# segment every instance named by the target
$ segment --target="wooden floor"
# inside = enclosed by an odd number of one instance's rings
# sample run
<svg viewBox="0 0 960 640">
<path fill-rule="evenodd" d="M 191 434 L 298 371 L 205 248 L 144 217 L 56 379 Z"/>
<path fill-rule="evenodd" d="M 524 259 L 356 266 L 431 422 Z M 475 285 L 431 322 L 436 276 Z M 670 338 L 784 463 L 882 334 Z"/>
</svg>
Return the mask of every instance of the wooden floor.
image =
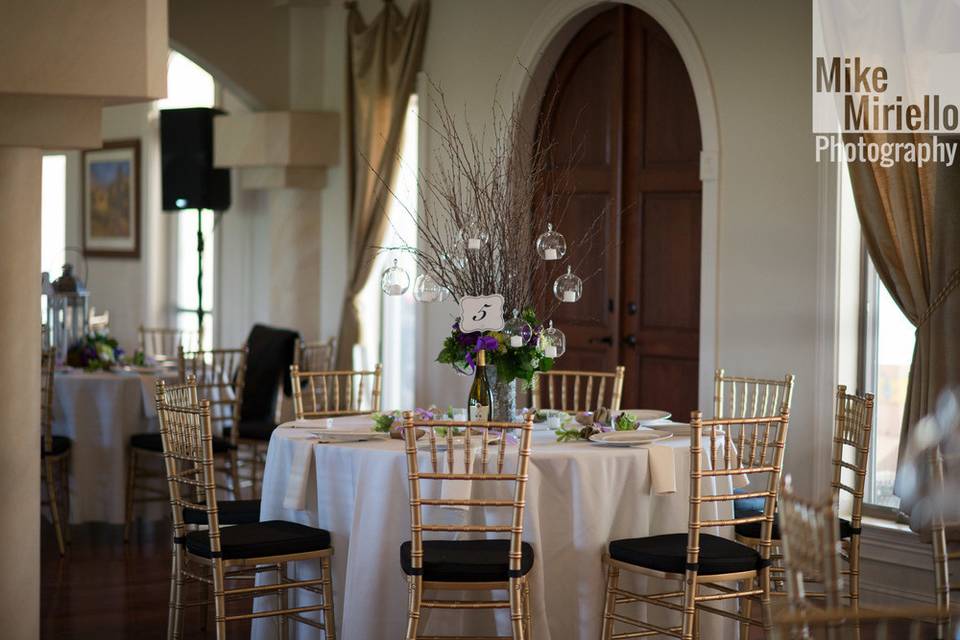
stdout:
<svg viewBox="0 0 960 640">
<path fill-rule="evenodd" d="M 95 524 L 74 526 L 71 530 L 73 540 L 64 559 L 59 556 L 52 527 L 45 520 L 42 525 L 41 598 L 41 637 L 45 639 L 72 640 L 154 639 L 166 637 L 171 537 L 169 527 L 163 523 L 144 524 L 137 529 L 126 546 L 122 539 L 122 526 Z M 187 610 L 184 627 L 184 639 L 215 637 L 212 618 L 205 632 L 201 628 L 202 613 L 198 606 Z M 230 637 L 249 638 L 249 623 L 231 623 L 228 628 Z"/>
<path fill-rule="evenodd" d="M 166 523 L 141 524 L 135 531 L 129 544 L 123 545 L 122 526 L 99 524 L 78 525 L 71 529 L 73 540 L 64 559 L 58 555 L 53 528 L 44 520 L 42 525 L 41 622 L 41 637 L 45 639 L 72 640 L 156 639 L 166 637 L 171 535 Z M 203 630 L 201 608 L 195 607 L 187 610 L 184 627 L 184 639 L 213 638 L 212 607 L 209 608 L 210 623 Z M 239 622 L 228 625 L 228 635 L 232 638 L 249 638 L 249 623 Z M 762 639 L 762 630 L 751 628 L 751 639 Z M 250 607 L 244 603 L 237 603 L 228 609 L 232 611 Z M 861 640 L 869 640 L 874 634 L 865 629 Z M 894 632 L 893 637 L 908 637 Z"/>
</svg>

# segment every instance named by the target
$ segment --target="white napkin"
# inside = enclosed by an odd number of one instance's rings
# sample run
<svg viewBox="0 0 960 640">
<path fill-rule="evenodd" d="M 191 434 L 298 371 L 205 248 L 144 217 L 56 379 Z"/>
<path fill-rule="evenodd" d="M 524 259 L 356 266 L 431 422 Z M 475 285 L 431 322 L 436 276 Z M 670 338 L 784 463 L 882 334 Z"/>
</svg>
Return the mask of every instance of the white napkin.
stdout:
<svg viewBox="0 0 960 640">
<path fill-rule="evenodd" d="M 676 469 L 673 447 L 655 444 L 647 446 L 651 487 L 654 494 L 661 495 L 671 494 L 677 492 Z"/>
<path fill-rule="evenodd" d="M 293 510 L 306 510 L 306 496 L 309 478 L 312 467 L 314 439 L 291 439 L 292 453 L 287 481 L 286 491 L 283 502 L 283 508 Z"/>
</svg>

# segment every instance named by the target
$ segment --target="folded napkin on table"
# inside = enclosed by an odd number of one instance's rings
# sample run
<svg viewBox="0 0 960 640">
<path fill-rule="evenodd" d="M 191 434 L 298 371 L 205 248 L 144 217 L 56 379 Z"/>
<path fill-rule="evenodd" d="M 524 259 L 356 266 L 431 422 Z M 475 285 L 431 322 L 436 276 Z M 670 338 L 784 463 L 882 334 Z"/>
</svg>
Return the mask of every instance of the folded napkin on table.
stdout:
<svg viewBox="0 0 960 640">
<path fill-rule="evenodd" d="M 299 510 L 306 510 L 306 496 L 309 477 L 312 468 L 314 439 L 291 439 L 290 444 L 293 448 L 287 480 L 287 485 L 283 503 L 284 509 Z"/>
<path fill-rule="evenodd" d="M 648 452 L 648 462 L 652 492 L 658 496 L 677 492 L 676 469 L 673 447 L 655 444 L 645 447 Z"/>
</svg>

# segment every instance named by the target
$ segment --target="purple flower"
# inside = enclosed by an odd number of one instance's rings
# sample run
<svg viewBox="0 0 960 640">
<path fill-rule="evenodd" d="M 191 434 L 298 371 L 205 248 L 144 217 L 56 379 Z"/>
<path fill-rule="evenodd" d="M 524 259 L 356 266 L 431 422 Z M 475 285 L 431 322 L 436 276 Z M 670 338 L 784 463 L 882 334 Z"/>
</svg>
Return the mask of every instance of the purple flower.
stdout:
<svg viewBox="0 0 960 640">
<path fill-rule="evenodd" d="M 499 342 L 494 336 L 480 336 L 476 342 L 476 350 L 494 351 L 499 348 Z"/>
</svg>

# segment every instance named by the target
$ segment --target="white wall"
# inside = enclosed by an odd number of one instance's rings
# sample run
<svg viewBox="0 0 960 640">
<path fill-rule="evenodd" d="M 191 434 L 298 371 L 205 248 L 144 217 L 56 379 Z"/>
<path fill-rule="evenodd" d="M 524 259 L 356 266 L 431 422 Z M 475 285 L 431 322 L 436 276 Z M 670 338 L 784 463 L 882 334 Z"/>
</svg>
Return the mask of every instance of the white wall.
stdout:
<svg viewBox="0 0 960 640">
<path fill-rule="evenodd" d="M 140 139 L 140 162 L 141 254 L 139 259 L 117 258 L 86 258 L 86 283 L 90 293 L 90 303 L 99 313 L 110 310 L 111 331 L 125 349 L 132 351 L 137 345 L 137 329 L 140 324 L 160 321 L 167 281 L 165 238 L 171 221 L 160 215 L 160 199 L 159 119 L 154 102 L 104 108 L 102 118 L 103 137 L 105 141 L 128 139 Z M 67 157 L 66 215 L 66 246 L 82 248 L 82 165 L 80 152 L 68 152 Z M 84 260 L 75 252 L 68 252 L 66 257 L 84 277 Z"/>
</svg>

